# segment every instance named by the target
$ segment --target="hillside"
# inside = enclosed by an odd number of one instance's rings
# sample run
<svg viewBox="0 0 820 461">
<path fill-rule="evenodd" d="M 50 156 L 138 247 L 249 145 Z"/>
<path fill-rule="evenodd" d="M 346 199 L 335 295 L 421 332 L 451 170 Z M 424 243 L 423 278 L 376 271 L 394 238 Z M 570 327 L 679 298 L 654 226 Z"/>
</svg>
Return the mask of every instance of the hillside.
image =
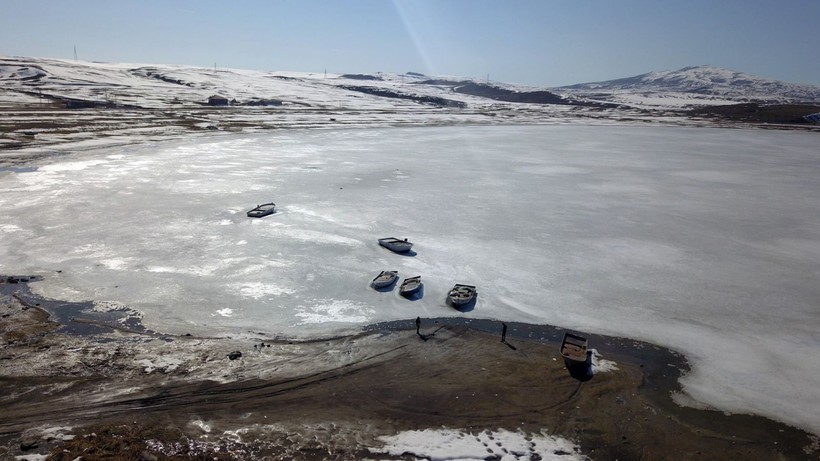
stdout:
<svg viewBox="0 0 820 461">
<path fill-rule="evenodd" d="M 788 83 L 759 77 L 713 66 L 694 66 L 672 71 L 651 72 L 631 77 L 605 81 L 579 84 L 563 87 L 557 90 L 580 97 L 621 103 L 653 106 L 672 105 L 687 107 L 753 102 L 765 104 L 810 103 L 820 102 L 820 87 Z"/>
<path fill-rule="evenodd" d="M 156 108 L 205 105 L 210 96 L 225 97 L 232 106 L 278 105 L 323 108 L 376 109 L 392 109 L 404 105 L 429 105 L 441 107 L 479 107 L 493 101 L 545 104 L 583 104 L 583 101 L 568 101 L 544 91 L 525 91 L 514 88 L 502 88 L 465 80 L 458 86 L 436 84 L 426 76 L 411 72 L 404 74 L 377 73 L 373 74 L 326 74 L 291 72 L 266 72 L 236 69 L 218 69 L 181 66 L 89 62 L 77 62 L 64 60 L 10 57 L 0 59 L 0 80 L 3 89 L 0 104 L 84 103 L 84 107 L 115 107 Z"/>
<path fill-rule="evenodd" d="M 694 67 L 672 72 L 655 72 L 630 78 L 551 89 L 421 74 L 416 72 L 340 74 L 203 68 L 191 66 L 92 62 L 20 57 L 0 57 L 0 166 L 67 151 L 181 138 L 194 133 L 211 134 L 293 128 L 483 124 L 596 123 L 652 123 L 699 124 L 714 118 L 686 111 L 697 108 L 755 102 L 761 104 L 820 101 L 819 88 L 767 80 L 712 67 Z M 789 117 L 743 118 L 721 117 L 746 123 L 791 123 Z M 221 106 L 209 106 L 209 99 L 216 97 Z"/>
<path fill-rule="evenodd" d="M 333 74 L 298 72 L 268 72 L 238 69 L 218 69 L 176 65 L 108 63 L 20 57 L 0 57 L 0 163 L 18 163 L 67 151 L 181 138 L 195 133 L 212 135 L 289 128 L 441 125 L 450 124 L 478 124 L 553 123 L 581 117 L 608 123 L 631 113 L 628 108 L 617 110 L 575 99 L 564 99 L 540 89 L 480 84 L 463 79 L 462 89 L 430 83 L 431 77 L 418 73 Z M 223 106 L 208 105 L 211 97 L 218 97 Z M 630 117 L 641 116 L 636 110 Z"/>
</svg>

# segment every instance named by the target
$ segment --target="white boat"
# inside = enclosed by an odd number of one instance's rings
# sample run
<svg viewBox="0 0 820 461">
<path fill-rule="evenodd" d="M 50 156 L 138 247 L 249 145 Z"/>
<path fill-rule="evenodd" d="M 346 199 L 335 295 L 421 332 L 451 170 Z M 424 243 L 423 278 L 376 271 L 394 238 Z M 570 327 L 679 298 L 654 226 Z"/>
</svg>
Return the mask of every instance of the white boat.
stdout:
<svg viewBox="0 0 820 461">
<path fill-rule="evenodd" d="M 400 287 L 400 295 L 407 297 L 414 295 L 420 291 L 422 284 L 421 280 L 421 276 L 416 276 L 414 277 L 409 277 L 404 279 Z"/>
<path fill-rule="evenodd" d="M 588 339 L 583 337 L 567 332 L 564 335 L 560 349 L 560 352 L 567 365 L 577 365 L 586 364 L 587 360 Z"/>
<path fill-rule="evenodd" d="M 448 299 L 452 305 L 459 306 L 467 304 L 475 298 L 476 294 L 476 288 L 475 286 L 460 284 L 456 284 L 450 291 L 448 294 Z"/>
<path fill-rule="evenodd" d="M 406 238 L 402 240 L 394 237 L 388 237 L 386 238 L 381 238 L 378 240 L 380 245 L 388 249 L 397 253 L 405 253 L 411 250 L 413 243 L 409 242 Z"/>
<path fill-rule="evenodd" d="M 271 214 L 275 213 L 275 205 L 273 202 L 259 205 L 255 208 L 247 212 L 247 216 L 250 217 L 260 218 Z"/>
<path fill-rule="evenodd" d="M 381 273 L 374 278 L 371 284 L 374 288 L 383 288 L 392 285 L 398 278 L 398 271 L 381 271 Z"/>
</svg>

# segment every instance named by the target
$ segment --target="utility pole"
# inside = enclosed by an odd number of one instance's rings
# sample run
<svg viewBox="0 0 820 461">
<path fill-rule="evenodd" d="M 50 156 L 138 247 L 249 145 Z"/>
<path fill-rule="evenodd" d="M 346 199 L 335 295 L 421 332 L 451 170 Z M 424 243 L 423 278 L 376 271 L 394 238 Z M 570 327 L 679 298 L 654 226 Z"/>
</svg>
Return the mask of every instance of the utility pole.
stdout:
<svg viewBox="0 0 820 461">
<path fill-rule="evenodd" d="M 76 45 L 74 45 L 74 60 L 76 63 L 77 59 L 77 54 Z"/>
</svg>

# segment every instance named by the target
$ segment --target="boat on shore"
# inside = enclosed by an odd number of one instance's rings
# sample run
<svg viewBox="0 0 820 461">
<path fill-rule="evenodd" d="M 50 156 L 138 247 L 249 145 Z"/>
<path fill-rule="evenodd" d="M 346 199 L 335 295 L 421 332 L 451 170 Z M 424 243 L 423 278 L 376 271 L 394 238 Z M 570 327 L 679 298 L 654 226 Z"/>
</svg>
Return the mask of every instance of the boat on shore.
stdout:
<svg viewBox="0 0 820 461">
<path fill-rule="evenodd" d="M 372 280 L 371 285 L 375 288 L 382 288 L 387 287 L 393 284 L 398 278 L 398 271 L 381 271 L 379 275 L 378 275 Z"/>
<path fill-rule="evenodd" d="M 380 238 L 378 241 L 380 245 L 394 252 L 399 253 L 405 253 L 411 250 L 413 243 L 409 242 L 406 238 L 402 240 L 394 237 L 388 237 L 386 238 Z"/>
<path fill-rule="evenodd" d="M 455 306 L 461 306 L 467 304 L 473 300 L 477 294 L 475 286 L 462 284 L 457 284 L 448 292 L 448 301 Z"/>
<path fill-rule="evenodd" d="M 560 352 L 567 366 L 572 366 L 587 365 L 588 357 L 587 351 L 588 347 L 588 339 L 568 332 L 565 332 L 560 348 Z"/>
<path fill-rule="evenodd" d="M 272 202 L 259 205 L 255 208 L 247 212 L 247 216 L 250 217 L 259 218 L 275 213 L 275 203 Z"/>
<path fill-rule="evenodd" d="M 399 292 L 402 296 L 409 297 L 414 295 L 418 293 L 422 287 L 421 276 L 415 276 L 406 278 L 402 281 Z"/>
</svg>

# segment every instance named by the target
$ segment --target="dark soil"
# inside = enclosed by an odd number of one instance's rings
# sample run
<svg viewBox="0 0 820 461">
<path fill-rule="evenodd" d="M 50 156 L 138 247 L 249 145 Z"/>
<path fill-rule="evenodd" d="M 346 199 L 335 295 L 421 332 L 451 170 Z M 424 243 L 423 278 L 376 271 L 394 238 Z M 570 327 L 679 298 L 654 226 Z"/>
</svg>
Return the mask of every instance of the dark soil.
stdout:
<svg viewBox="0 0 820 461">
<path fill-rule="evenodd" d="M 820 112 L 820 105 L 799 105 L 795 104 L 775 105 L 763 105 L 756 103 L 741 104 L 714 106 L 700 108 L 689 111 L 689 115 L 731 121 L 757 123 L 784 124 L 809 125 L 817 125 L 817 123 L 810 122 L 803 117 Z"/>
</svg>

